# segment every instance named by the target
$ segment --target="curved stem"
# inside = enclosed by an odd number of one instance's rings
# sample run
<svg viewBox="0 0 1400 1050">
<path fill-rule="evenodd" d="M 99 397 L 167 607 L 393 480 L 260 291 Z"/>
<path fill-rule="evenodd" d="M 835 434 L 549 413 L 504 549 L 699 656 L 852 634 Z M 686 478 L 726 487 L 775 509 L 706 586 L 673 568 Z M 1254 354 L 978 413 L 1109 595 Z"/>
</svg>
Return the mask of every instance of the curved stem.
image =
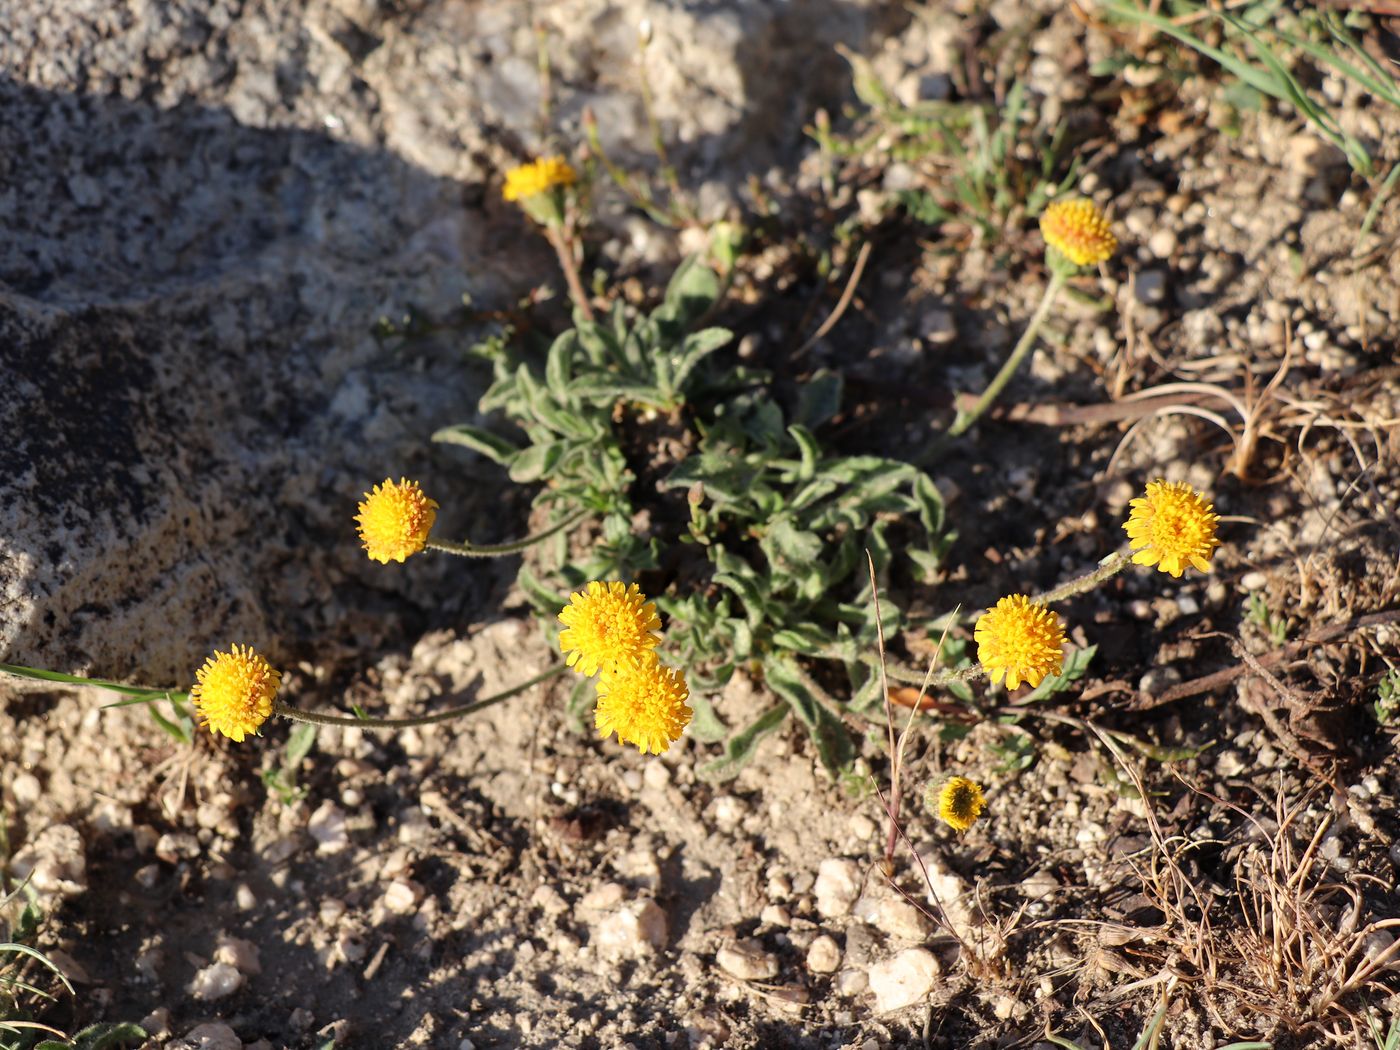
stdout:
<svg viewBox="0 0 1400 1050">
<path fill-rule="evenodd" d="M 353 726 L 370 729 L 399 729 L 433 724 L 472 714 L 514 697 L 534 686 L 557 676 L 568 669 L 566 665 L 559 664 L 504 691 L 468 704 L 429 715 L 399 718 L 380 718 L 325 714 L 308 711 L 274 701 L 273 713 L 296 721 L 329 726 Z"/>
<path fill-rule="evenodd" d="M 1131 563 L 1132 551 L 1125 549 L 1118 551 L 1104 559 L 1094 570 L 1033 598 L 1032 601 L 1044 605 L 1051 604 L 1090 590 L 1124 569 Z"/>
<path fill-rule="evenodd" d="M 501 544 L 479 545 L 469 543 L 437 540 L 430 540 L 424 545 L 429 549 L 467 557 L 493 557 L 504 556 L 520 552 L 544 540 L 578 522 L 591 513 L 590 509 L 586 508 L 540 532 L 516 541 Z"/>
<path fill-rule="evenodd" d="M 558 224 L 550 223 L 544 227 L 546 235 L 554 249 L 565 278 L 571 298 L 575 306 L 587 321 L 594 322 L 595 316 L 589 298 L 582 284 L 572 249 L 572 238 L 567 236 Z"/>
<path fill-rule="evenodd" d="M 971 409 L 959 413 L 946 433 L 947 438 L 957 437 L 971 427 L 987 410 L 1006 386 L 1032 348 L 1037 334 L 1067 277 L 1066 270 L 1052 270 L 1051 278 L 1040 303 L 1008 359 Z"/>
</svg>

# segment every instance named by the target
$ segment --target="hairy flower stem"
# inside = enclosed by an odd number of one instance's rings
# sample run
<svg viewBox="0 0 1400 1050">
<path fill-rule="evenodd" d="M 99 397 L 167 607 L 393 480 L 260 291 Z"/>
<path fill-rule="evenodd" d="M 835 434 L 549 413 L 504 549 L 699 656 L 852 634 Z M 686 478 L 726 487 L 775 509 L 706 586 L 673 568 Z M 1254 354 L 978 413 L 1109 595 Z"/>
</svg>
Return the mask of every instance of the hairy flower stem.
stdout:
<svg viewBox="0 0 1400 1050">
<path fill-rule="evenodd" d="M 971 409 L 959 412 L 946 433 L 945 438 L 954 438 L 968 430 L 989 408 L 1009 382 L 1033 347 L 1038 332 L 1067 278 L 1068 269 L 1057 268 L 1052 271 L 1051 279 L 1040 303 L 1008 359 Z"/>
<path fill-rule="evenodd" d="M 1131 564 L 1132 554 L 1131 550 L 1120 550 L 1102 560 L 1096 569 L 1031 599 L 1036 603 L 1042 605 L 1052 604 L 1093 589 Z"/>
<path fill-rule="evenodd" d="M 588 509 L 584 509 L 564 519 L 547 529 L 519 540 L 501 544 L 487 545 L 477 545 L 465 542 L 430 540 L 425 544 L 426 548 L 466 557 L 494 557 L 505 556 L 520 552 L 552 536 L 576 523 L 592 512 Z"/>
<path fill-rule="evenodd" d="M 541 683 L 558 676 L 568 669 L 566 665 L 559 664 L 511 688 L 463 706 L 423 716 L 396 718 L 359 717 L 352 715 L 334 715 L 308 711 L 278 702 L 273 703 L 273 713 L 296 721 L 329 726 L 353 726 L 370 729 L 388 730 L 428 725 L 446 721 L 472 714 L 510 699 Z"/>
<path fill-rule="evenodd" d="M 555 251 L 569 290 L 570 298 L 582 316 L 589 322 L 593 322 L 595 317 L 590 301 L 581 281 L 573 248 L 573 238 L 565 233 L 559 223 L 549 223 L 544 228 L 545 234 Z"/>
</svg>

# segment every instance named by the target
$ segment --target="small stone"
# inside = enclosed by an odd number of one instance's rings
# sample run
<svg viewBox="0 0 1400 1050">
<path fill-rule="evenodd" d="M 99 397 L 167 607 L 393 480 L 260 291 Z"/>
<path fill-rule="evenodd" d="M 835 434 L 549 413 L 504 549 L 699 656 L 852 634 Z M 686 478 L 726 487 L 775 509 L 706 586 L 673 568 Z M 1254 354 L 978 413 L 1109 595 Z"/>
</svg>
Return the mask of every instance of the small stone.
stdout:
<svg viewBox="0 0 1400 1050">
<path fill-rule="evenodd" d="M 836 990 L 841 996 L 852 997 L 860 995 L 869 988 L 869 976 L 865 970 L 852 968 L 841 971 L 836 978 Z"/>
<path fill-rule="evenodd" d="M 789 927 L 792 922 L 792 917 L 787 908 L 779 904 L 769 904 L 764 907 L 760 914 L 760 922 L 767 925 L 783 927 Z"/>
<path fill-rule="evenodd" d="M 303 1033 L 309 1030 L 315 1023 L 314 1014 L 310 1010 L 303 1007 L 298 1007 L 291 1012 L 288 1019 L 288 1026 L 293 1032 Z"/>
<path fill-rule="evenodd" d="M 950 310 L 943 308 L 934 308 L 924 312 L 919 322 L 919 336 L 932 345 L 943 345 L 953 342 L 957 336 L 957 328 L 955 316 Z"/>
<path fill-rule="evenodd" d="M 878 832 L 878 828 L 874 821 L 863 813 L 857 813 L 851 818 L 850 825 L 852 833 L 857 839 L 864 840 L 872 839 Z"/>
<path fill-rule="evenodd" d="M 933 924 L 913 904 L 901 898 L 883 893 L 873 900 L 868 896 L 861 898 L 854 907 L 854 914 L 863 921 L 892 937 L 908 941 L 921 942 L 932 932 Z"/>
<path fill-rule="evenodd" d="M 1166 298 L 1167 284 L 1167 273 L 1157 270 L 1148 270 L 1138 274 L 1134 283 L 1134 292 L 1138 301 L 1144 305 L 1154 305 L 1162 302 Z"/>
<path fill-rule="evenodd" d="M 248 940 L 223 935 L 218 940 L 213 958 L 215 962 L 223 962 L 233 966 L 241 973 L 248 975 L 256 975 L 262 972 L 258 948 Z"/>
<path fill-rule="evenodd" d="M 199 1025 L 189 1031 L 178 1044 L 173 1044 L 170 1050 L 243 1050 L 243 1043 L 231 1027 L 218 1021 Z"/>
<path fill-rule="evenodd" d="M 45 828 L 31 841 L 15 853 L 10 862 L 10 872 L 16 882 L 28 882 L 28 887 L 45 897 L 60 898 L 76 897 L 86 892 L 88 886 L 85 849 L 81 835 L 76 829 L 68 825 L 59 824 Z"/>
<path fill-rule="evenodd" d="M 212 1001 L 227 997 L 241 989 L 245 981 L 244 975 L 232 965 L 221 962 L 212 964 L 199 970 L 194 976 L 189 986 L 189 992 L 196 999 L 202 1001 Z"/>
<path fill-rule="evenodd" d="M 1148 249 L 1156 258 L 1164 260 L 1170 258 L 1177 248 L 1178 241 L 1175 232 L 1167 228 L 1162 228 L 1153 233 L 1147 243 Z"/>
<path fill-rule="evenodd" d="M 28 773 L 21 773 L 10 782 L 10 793 L 18 809 L 23 810 L 29 809 L 42 798 L 43 790 L 42 785 L 38 778 Z"/>
<path fill-rule="evenodd" d="M 738 979 L 748 981 L 771 980 L 778 976 L 779 966 L 776 956 L 764 950 L 761 943 L 747 938 L 722 947 L 717 951 L 716 960 L 721 969 Z"/>
<path fill-rule="evenodd" d="M 578 907 L 581 912 L 609 912 L 620 906 L 627 896 L 627 889 L 618 882 L 607 882 L 593 888 L 579 901 Z"/>
<path fill-rule="evenodd" d="M 336 854 L 346 849 L 350 845 L 345 813 L 334 801 L 326 800 L 315 811 L 308 820 L 307 831 L 316 842 L 318 854 Z"/>
<path fill-rule="evenodd" d="M 841 949 L 833 937 L 824 934 L 817 937 L 808 948 L 806 963 L 808 969 L 814 973 L 835 973 L 840 967 L 842 956 Z"/>
<path fill-rule="evenodd" d="M 668 920 L 664 911 L 652 900 L 644 899 L 629 904 L 603 919 L 596 928 L 594 942 L 600 955 L 608 959 L 634 958 L 649 955 L 665 947 L 668 939 Z"/>
<path fill-rule="evenodd" d="M 200 856 L 201 848 L 197 838 L 191 833 L 164 833 L 156 843 L 155 850 L 156 856 L 167 863 L 174 864 L 182 860 L 190 860 Z"/>
<path fill-rule="evenodd" d="M 134 878 L 141 887 L 148 890 L 153 889 L 159 881 L 162 869 L 159 864 L 151 863 L 141 867 L 134 872 Z"/>
<path fill-rule="evenodd" d="M 1138 684 L 1139 691 L 1149 696 L 1158 696 L 1171 686 L 1182 682 L 1182 673 L 1173 667 L 1158 667 L 1150 668 L 1147 673 L 1142 676 Z"/>
<path fill-rule="evenodd" d="M 1243 757 L 1238 751 L 1232 749 L 1221 752 L 1216 759 L 1216 772 L 1221 778 L 1238 776 L 1245 772 L 1247 767 Z"/>
<path fill-rule="evenodd" d="M 546 915 L 555 916 L 562 914 L 568 910 L 567 902 L 557 889 L 546 883 L 542 883 L 534 892 L 531 897 L 531 904 L 542 909 Z"/>
<path fill-rule="evenodd" d="M 854 860 L 843 858 L 827 858 L 821 862 L 814 888 L 817 910 L 823 916 L 829 918 L 847 915 L 860 893 L 862 878 L 861 868 Z"/>
<path fill-rule="evenodd" d="M 170 1010 L 165 1007 L 159 1007 L 151 1011 L 147 1016 L 140 1020 L 139 1025 L 151 1039 L 162 1039 L 170 1033 Z"/>
<path fill-rule="evenodd" d="M 1265 587 L 1267 583 L 1267 577 L 1262 571 L 1255 570 L 1244 574 L 1239 581 L 1241 587 L 1247 591 L 1256 591 Z"/>
<path fill-rule="evenodd" d="M 932 953 L 922 948 L 910 948 L 871 966 L 868 972 L 870 990 L 874 993 L 876 1001 L 875 1008 L 878 1013 L 895 1011 L 923 1001 L 932 989 L 939 973 L 939 963 Z"/>
<path fill-rule="evenodd" d="M 397 914 L 408 914 L 414 911 L 423 897 L 423 887 L 412 880 L 404 879 L 395 879 L 387 888 L 384 894 L 383 903 L 388 910 Z"/>
<path fill-rule="evenodd" d="M 748 808 L 742 800 L 732 795 L 723 795 L 715 799 L 711 807 L 711 813 L 716 826 L 722 832 L 728 834 L 734 832 L 747 813 Z"/>
<path fill-rule="evenodd" d="M 650 762 L 645 767 L 642 774 L 645 787 L 654 790 L 664 789 L 671 781 L 671 773 L 668 767 L 660 762 Z"/>
</svg>

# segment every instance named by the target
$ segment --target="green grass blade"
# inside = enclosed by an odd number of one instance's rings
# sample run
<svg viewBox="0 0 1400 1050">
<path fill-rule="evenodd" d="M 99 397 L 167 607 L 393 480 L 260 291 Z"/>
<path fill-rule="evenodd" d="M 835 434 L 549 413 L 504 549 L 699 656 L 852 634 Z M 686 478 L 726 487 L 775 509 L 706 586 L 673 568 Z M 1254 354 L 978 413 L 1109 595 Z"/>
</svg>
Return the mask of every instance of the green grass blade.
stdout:
<svg viewBox="0 0 1400 1050">
<path fill-rule="evenodd" d="M 0 671 L 20 678 L 85 686 L 93 686 L 135 697 L 140 697 L 145 701 L 162 699 L 173 696 L 185 697 L 186 693 L 174 690 L 133 686 L 101 679 L 89 678 L 19 665 L 0 663 Z"/>
</svg>

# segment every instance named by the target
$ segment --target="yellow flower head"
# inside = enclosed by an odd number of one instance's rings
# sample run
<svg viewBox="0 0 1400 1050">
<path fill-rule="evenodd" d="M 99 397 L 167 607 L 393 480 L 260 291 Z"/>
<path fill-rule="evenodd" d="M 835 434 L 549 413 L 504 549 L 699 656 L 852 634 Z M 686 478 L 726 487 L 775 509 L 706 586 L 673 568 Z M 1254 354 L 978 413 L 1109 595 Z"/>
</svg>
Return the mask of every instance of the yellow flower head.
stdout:
<svg viewBox="0 0 1400 1050">
<path fill-rule="evenodd" d="M 940 818 L 960 834 L 966 831 L 976 822 L 986 805 L 981 787 L 973 781 L 960 776 L 953 776 L 937 790 L 931 785 L 926 795 L 925 804 L 930 811 L 935 811 Z"/>
<path fill-rule="evenodd" d="M 1013 595 L 1001 598 L 996 606 L 980 617 L 974 631 L 979 660 L 993 682 L 1000 682 L 1004 676 L 1007 689 L 1016 689 L 1023 679 L 1033 687 L 1039 686 L 1045 675 L 1060 674 L 1065 634 L 1057 616 L 1025 595 Z"/>
<path fill-rule="evenodd" d="M 522 201 L 558 186 L 572 186 L 577 180 L 576 172 L 561 156 L 543 157 L 529 163 L 513 168 L 506 172 L 503 194 L 504 199 L 511 202 Z"/>
<path fill-rule="evenodd" d="M 1134 551 L 1133 563 L 1155 566 L 1179 579 L 1188 564 L 1203 572 L 1209 572 L 1209 558 L 1219 542 L 1216 538 L 1216 526 L 1219 520 L 1211 504 L 1184 482 L 1171 483 L 1161 480 L 1147 483 L 1145 496 L 1130 501 L 1131 513 L 1124 527 Z"/>
<path fill-rule="evenodd" d="M 649 652 L 642 658 L 623 664 L 601 676 L 597 686 L 598 700 L 594 724 L 604 738 L 616 732 L 620 743 L 634 743 L 642 753 L 662 754 L 679 738 L 691 719 L 693 712 L 687 704 L 688 688 L 683 674 L 678 670 L 661 665 L 655 654 Z"/>
<path fill-rule="evenodd" d="M 370 559 L 386 564 L 391 560 L 402 562 L 409 556 L 422 551 L 435 521 L 438 504 L 425 496 L 418 483 L 402 478 L 398 484 L 388 478 L 364 497 L 355 520 L 359 523 L 359 536 Z"/>
<path fill-rule="evenodd" d="M 575 592 L 557 618 L 565 625 L 559 640 L 568 664 L 587 676 L 610 670 L 623 663 L 635 662 L 658 644 L 661 623 L 654 604 L 646 601 L 637 584 L 627 585 L 618 581 L 603 583 L 594 581 L 588 584 L 586 592 Z"/>
<path fill-rule="evenodd" d="M 189 694 L 202 724 L 215 734 L 222 734 L 237 742 L 242 742 L 247 735 L 255 733 L 271 714 L 273 700 L 280 685 L 281 673 L 270 666 L 264 658 L 249 647 L 235 644 L 228 653 L 216 651 L 196 673 L 196 682 Z"/>
<path fill-rule="evenodd" d="M 1117 241 L 1106 219 L 1092 202 L 1082 199 L 1054 201 L 1044 210 L 1039 221 L 1042 234 L 1047 244 L 1078 266 L 1095 265 L 1111 257 L 1117 246 Z"/>
</svg>

